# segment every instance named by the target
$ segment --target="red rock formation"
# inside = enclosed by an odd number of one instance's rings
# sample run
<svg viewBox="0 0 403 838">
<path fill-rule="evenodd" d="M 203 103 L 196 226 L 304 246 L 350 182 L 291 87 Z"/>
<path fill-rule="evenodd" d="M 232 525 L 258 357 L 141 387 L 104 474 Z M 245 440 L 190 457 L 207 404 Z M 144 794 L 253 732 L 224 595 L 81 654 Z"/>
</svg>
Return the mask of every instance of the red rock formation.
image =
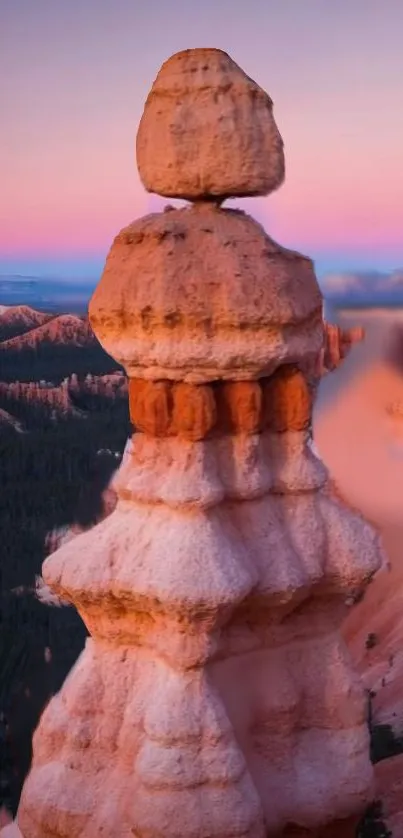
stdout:
<svg viewBox="0 0 403 838">
<path fill-rule="evenodd" d="M 208 57 L 205 49 L 181 51 L 163 64 L 150 92 L 138 130 L 136 148 L 138 168 L 141 180 L 148 191 L 169 197 L 178 197 L 195 201 L 216 199 L 219 203 L 234 196 L 267 195 L 282 184 L 285 170 L 282 138 L 273 117 L 273 103 L 267 94 L 220 50 L 208 50 Z M 215 97 L 209 96 L 207 104 L 205 90 L 215 90 Z M 180 101 L 179 108 L 171 105 Z M 225 102 L 225 117 L 222 109 Z"/>
<path fill-rule="evenodd" d="M 293 834 L 318 836 L 349 828 L 371 797 L 373 776 L 369 758 L 364 696 L 338 631 L 348 599 L 380 565 L 377 533 L 327 491 L 327 473 L 310 450 L 311 393 L 306 380 L 322 346 L 322 301 L 311 260 L 278 246 L 249 215 L 217 208 L 228 195 L 265 194 L 280 185 L 284 170 L 283 150 L 268 96 L 224 53 L 214 50 L 194 50 L 177 55 L 164 65 L 148 98 L 138 137 L 139 169 L 148 190 L 196 200 L 195 206 L 154 214 L 133 223 L 116 237 L 89 308 L 92 325 L 104 348 L 127 369 L 131 416 L 140 429 L 129 443 L 114 483 L 119 500 L 114 512 L 92 530 L 79 535 L 45 560 L 44 580 L 56 594 L 76 605 L 92 636 L 60 693 L 48 704 L 34 737 L 32 768 L 23 788 L 17 822 L 25 838 L 247 838 Z"/>
</svg>

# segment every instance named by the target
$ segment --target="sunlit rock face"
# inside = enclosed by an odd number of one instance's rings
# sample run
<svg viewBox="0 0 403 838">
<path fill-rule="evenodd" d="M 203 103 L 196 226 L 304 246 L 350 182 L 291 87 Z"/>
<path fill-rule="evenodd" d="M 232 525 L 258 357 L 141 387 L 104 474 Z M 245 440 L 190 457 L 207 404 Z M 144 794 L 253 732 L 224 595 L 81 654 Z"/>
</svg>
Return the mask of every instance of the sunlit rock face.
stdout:
<svg viewBox="0 0 403 838">
<path fill-rule="evenodd" d="M 142 218 L 117 236 L 90 305 L 90 320 L 100 342 L 128 371 L 131 418 L 136 429 L 113 484 L 119 500 L 113 512 L 95 527 L 62 546 L 43 564 L 44 581 L 57 595 L 75 604 L 92 635 L 63 687 L 46 708 L 34 738 L 32 767 L 22 793 L 17 822 L 24 838 L 256 838 L 267 836 L 316 834 L 333 821 L 345 820 L 342 835 L 371 798 L 372 773 L 362 687 L 354 674 L 339 629 L 349 596 L 362 588 L 380 564 L 376 533 L 328 490 L 327 473 L 310 449 L 311 390 L 307 377 L 320 355 L 323 339 L 322 302 L 311 260 L 277 246 L 251 217 L 216 206 L 230 194 L 247 195 L 246 169 L 239 150 L 223 148 L 219 167 L 211 151 L 227 141 L 226 128 L 213 125 L 221 113 L 262 150 L 250 162 L 251 194 L 269 191 L 281 178 L 282 145 L 273 125 L 271 103 L 223 52 L 197 49 L 166 62 L 147 101 L 138 141 L 140 170 L 148 189 L 195 199 L 194 206 Z M 189 172 L 178 165 L 182 147 L 189 156 Z"/>
<path fill-rule="evenodd" d="M 136 145 L 139 174 L 146 189 L 161 195 L 197 201 L 204 199 L 222 201 L 233 196 L 267 195 L 280 186 L 284 178 L 284 163 L 283 142 L 273 117 L 273 104 L 269 96 L 223 51 L 216 49 L 190 49 L 176 54 L 163 64 L 149 94 L 139 128 Z"/>
</svg>

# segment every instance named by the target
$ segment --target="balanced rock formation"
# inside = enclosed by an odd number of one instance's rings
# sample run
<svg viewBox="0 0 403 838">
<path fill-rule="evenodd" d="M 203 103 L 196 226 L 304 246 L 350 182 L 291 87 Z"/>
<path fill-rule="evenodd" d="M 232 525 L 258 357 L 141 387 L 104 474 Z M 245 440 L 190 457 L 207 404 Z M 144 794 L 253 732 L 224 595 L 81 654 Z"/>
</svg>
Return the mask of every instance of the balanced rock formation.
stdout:
<svg viewBox="0 0 403 838">
<path fill-rule="evenodd" d="M 273 103 L 268 95 L 234 63 L 227 54 L 217 49 L 193 49 L 178 53 L 163 64 L 148 97 L 137 135 L 137 160 L 140 177 L 147 190 L 169 197 L 222 202 L 226 198 L 233 196 L 266 195 L 280 186 L 284 178 L 284 164 L 283 143 L 272 114 Z"/>
<path fill-rule="evenodd" d="M 142 218 L 118 234 L 89 307 L 92 326 L 103 346 L 128 372 L 131 419 L 138 430 L 129 442 L 115 481 L 118 505 L 105 520 L 57 550 L 44 564 L 43 577 L 54 593 L 76 605 L 92 636 L 63 687 L 46 708 L 34 737 L 32 767 L 22 794 L 17 821 L 24 838 L 261 838 L 265 836 L 318 834 L 337 820 L 342 835 L 371 799 L 372 779 L 364 697 L 339 632 L 348 597 L 364 586 L 380 564 L 377 534 L 328 491 L 326 471 L 310 450 L 311 392 L 306 376 L 318 358 L 323 342 L 322 301 L 311 260 L 276 245 L 253 219 L 240 212 L 216 207 L 229 195 L 260 194 L 276 187 L 282 176 L 282 143 L 272 121 L 271 102 L 223 52 L 197 49 L 175 56 L 164 65 L 147 102 L 138 137 L 139 168 L 148 189 L 195 199 L 194 206 Z"/>
</svg>

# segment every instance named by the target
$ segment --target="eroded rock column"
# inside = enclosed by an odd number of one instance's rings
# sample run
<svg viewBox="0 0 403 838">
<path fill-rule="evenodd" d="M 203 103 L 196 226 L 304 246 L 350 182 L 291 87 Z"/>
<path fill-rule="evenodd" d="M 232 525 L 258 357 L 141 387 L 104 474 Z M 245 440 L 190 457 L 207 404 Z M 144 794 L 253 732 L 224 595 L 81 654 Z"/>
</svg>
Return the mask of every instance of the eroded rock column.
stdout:
<svg viewBox="0 0 403 838">
<path fill-rule="evenodd" d="M 277 245 L 249 215 L 220 207 L 227 197 L 266 194 L 281 185 L 284 174 L 283 144 L 273 118 L 271 100 L 226 54 L 216 50 L 189 50 L 164 63 L 150 93 L 138 133 L 137 156 L 140 174 L 147 190 L 192 201 L 192 205 L 139 219 L 117 235 L 90 305 L 91 324 L 103 347 L 128 371 L 131 419 L 136 427 L 114 484 L 120 500 L 111 516 L 62 547 L 43 564 L 44 581 L 60 596 L 76 605 L 92 636 L 62 689 L 45 710 L 35 737 L 32 768 L 23 791 L 17 822 L 25 838 L 261 838 L 291 830 L 314 831 L 333 821 L 358 814 L 370 798 L 372 777 L 362 688 L 354 675 L 339 632 L 347 597 L 361 588 L 378 567 L 380 556 L 375 532 L 329 493 L 326 471 L 310 450 L 311 393 L 306 377 L 318 359 L 323 340 L 322 301 L 311 260 Z"/>
</svg>

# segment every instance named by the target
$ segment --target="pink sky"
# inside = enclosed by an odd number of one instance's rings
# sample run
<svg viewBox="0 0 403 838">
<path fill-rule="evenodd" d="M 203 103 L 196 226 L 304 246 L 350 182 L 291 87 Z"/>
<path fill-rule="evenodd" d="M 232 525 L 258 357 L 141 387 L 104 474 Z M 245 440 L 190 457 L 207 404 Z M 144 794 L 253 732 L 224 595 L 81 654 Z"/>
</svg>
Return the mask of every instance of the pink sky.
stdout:
<svg viewBox="0 0 403 838">
<path fill-rule="evenodd" d="M 275 100 L 275 117 L 285 142 L 287 165 L 287 182 L 276 195 L 247 206 L 283 244 L 309 249 L 310 254 L 337 254 L 344 259 L 396 266 L 403 264 L 402 212 L 403 208 L 403 95 L 403 0 L 268 0 L 206 0 L 200 5 L 186 0 L 58 0 L 13 0 L 0 11 L 0 109 L 2 117 L 2 138 L 0 150 L 0 266 L 41 261 L 104 257 L 116 231 L 157 203 L 143 192 L 135 167 L 134 140 L 145 97 L 161 62 L 176 50 L 193 46 L 217 46 L 227 51 Z"/>
</svg>

